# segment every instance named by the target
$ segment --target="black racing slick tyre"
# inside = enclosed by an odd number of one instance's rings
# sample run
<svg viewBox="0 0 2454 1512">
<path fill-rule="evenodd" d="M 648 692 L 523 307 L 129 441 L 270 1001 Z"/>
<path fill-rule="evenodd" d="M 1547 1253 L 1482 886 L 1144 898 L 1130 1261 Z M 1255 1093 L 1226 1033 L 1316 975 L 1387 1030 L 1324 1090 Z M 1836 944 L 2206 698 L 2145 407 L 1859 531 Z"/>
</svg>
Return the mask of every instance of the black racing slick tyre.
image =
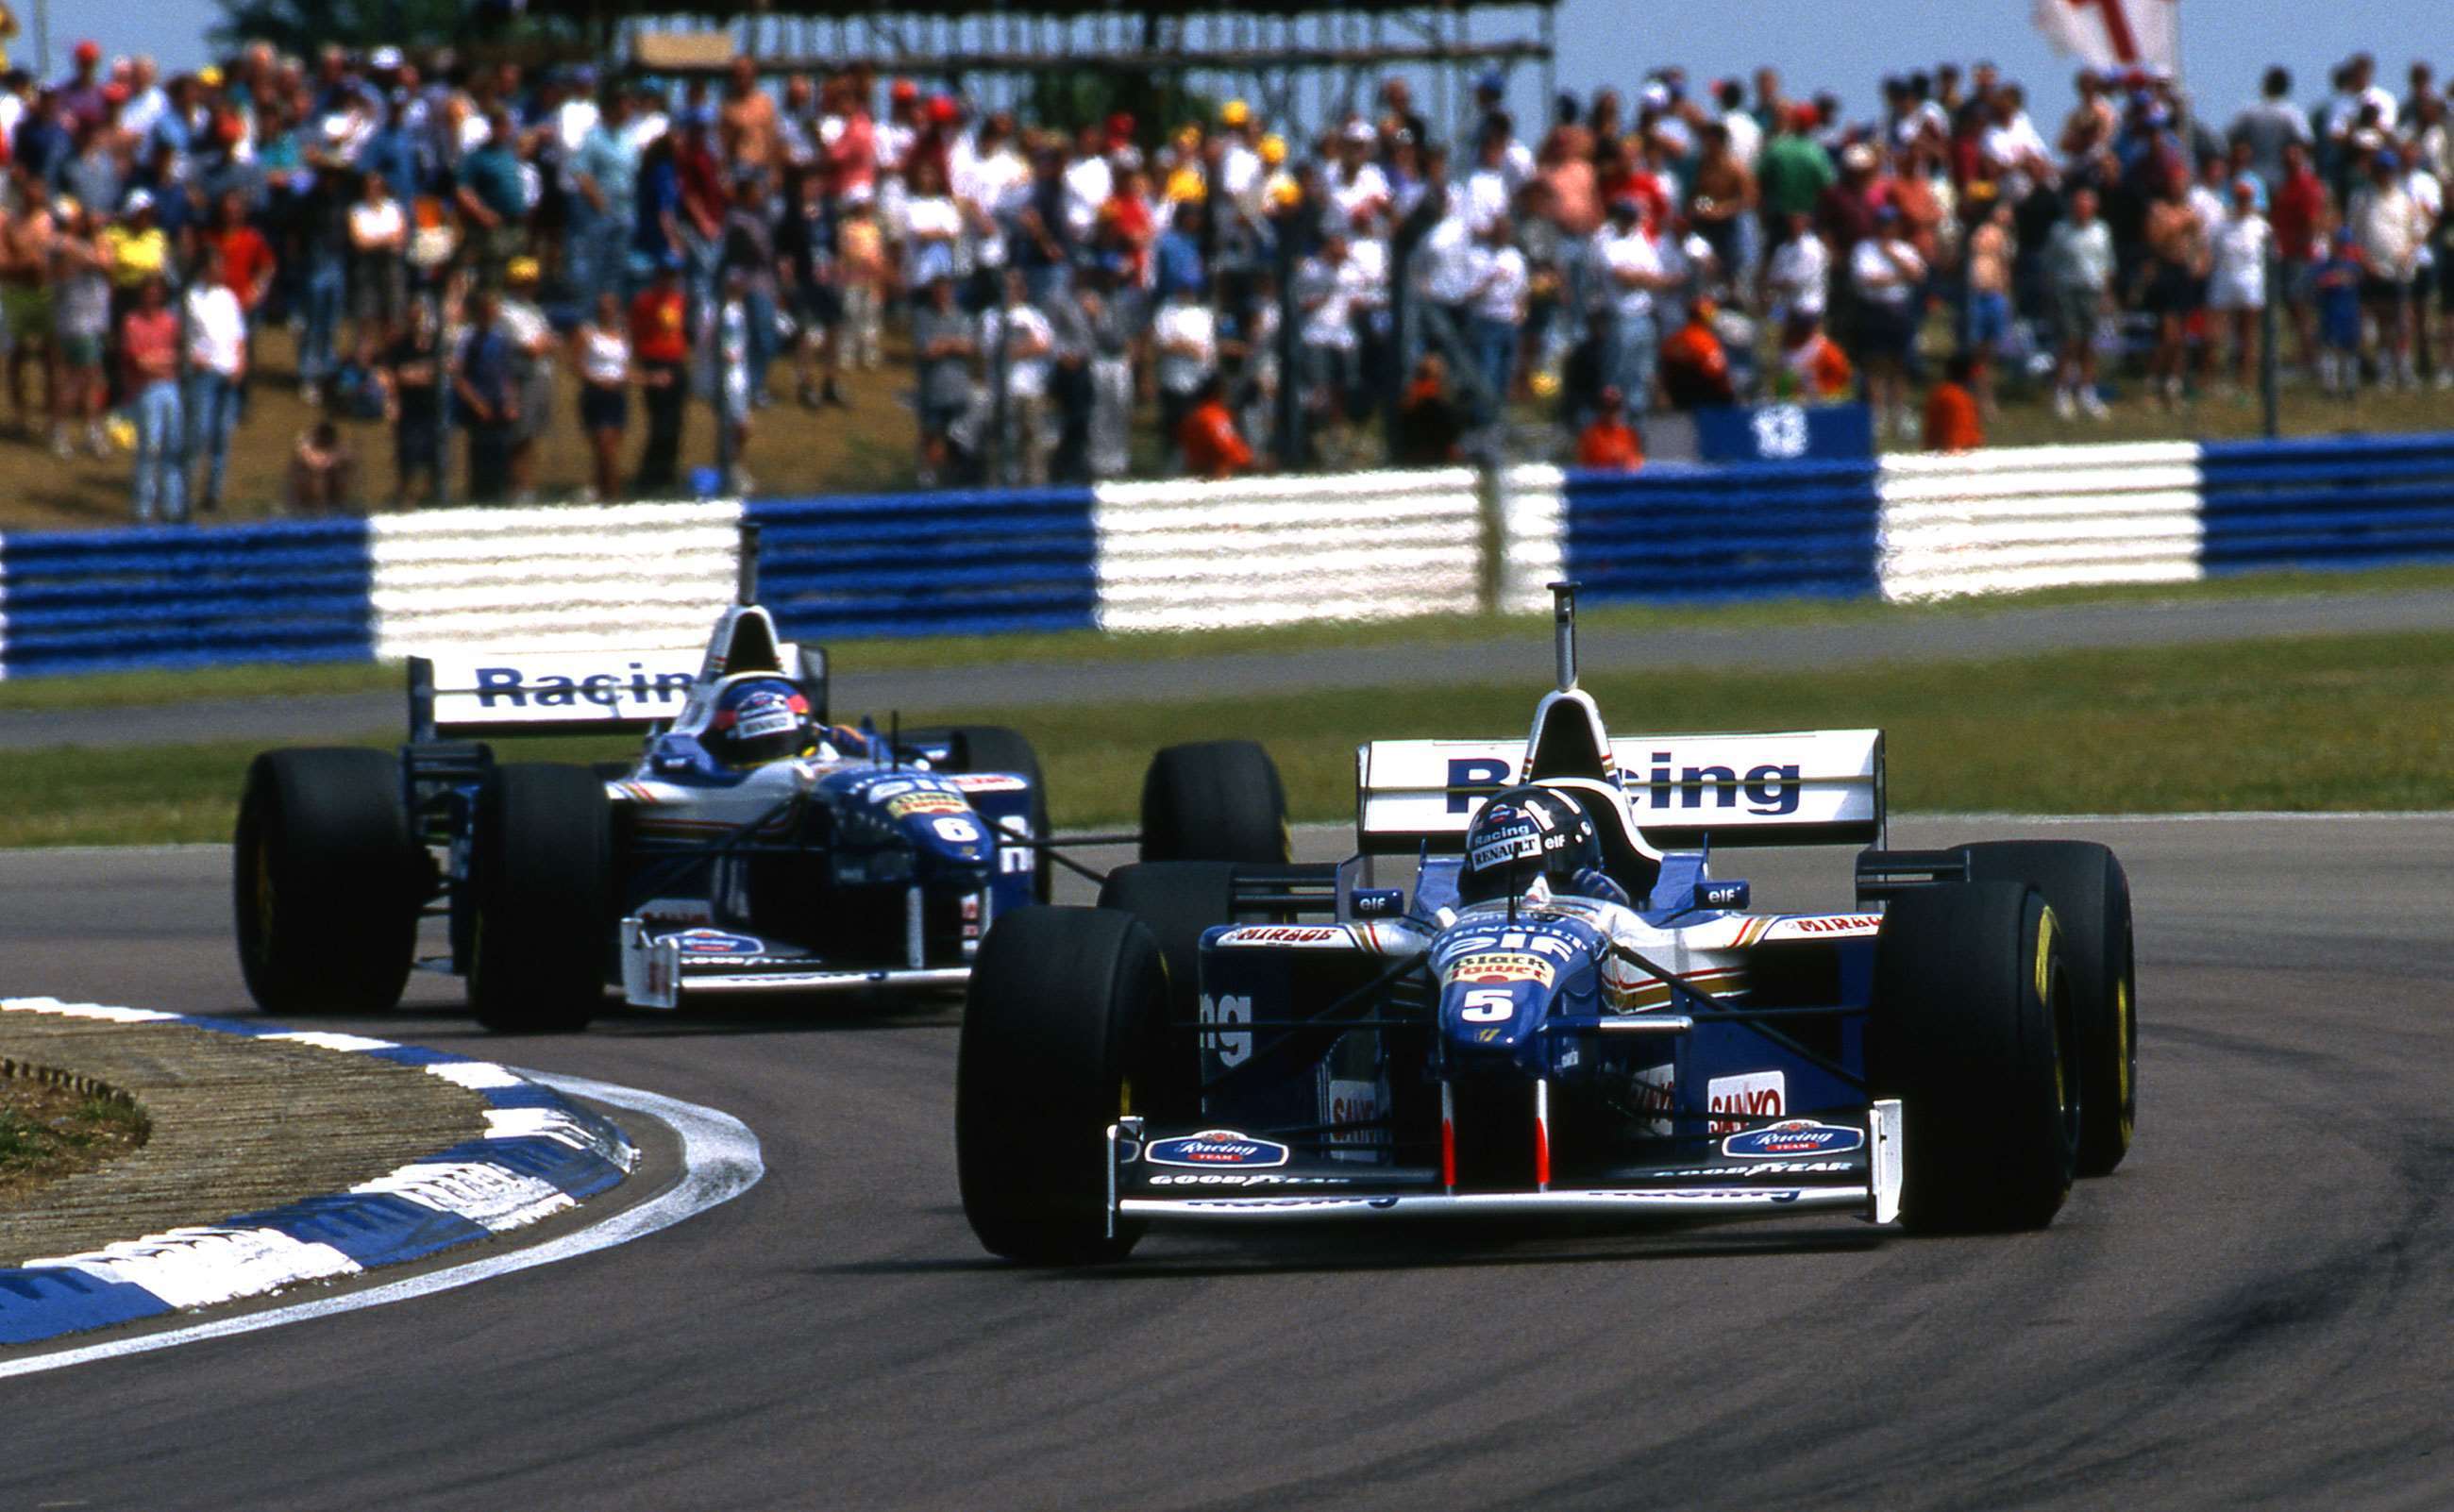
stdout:
<svg viewBox="0 0 2454 1512">
<path fill-rule="evenodd" d="M 1132 1107 L 1131 1066 L 1150 1018 L 1164 1012 L 1166 981 L 1157 942 L 1136 918 L 1113 910 L 1050 906 L 1010 914 L 990 932 L 976 959 L 959 1043 L 955 1087 L 958 1180 L 965 1215 L 986 1250 L 1032 1265 L 1079 1265 L 1114 1260 L 1128 1254 L 1140 1235 L 1136 1225 L 1109 1226 L 1106 1129 Z"/>
<path fill-rule="evenodd" d="M 287 1017 L 379 1012 L 396 1006 L 412 961 L 416 923 L 432 866 L 411 833 L 399 760 L 392 753 L 370 749 L 295 749 L 263 753 L 254 759 L 245 780 L 234 838 L 233 900 L 240 964 L 251 996 L 265 1012 Z"/>
<path fill-rule="evenodd" d="M 1914 1231 L 1940 1233 L 2031 1230 L 2045 1227 L 2065 1200 L 2074 1177 L 2081 1105 L 2067 1064 L 2074 999 L 2057 917 L 2040 895 L 2022 884 L 2000 881 L 1918 888 L 1889 902 L 1878 938 L 1867 1049 L 1869 1082 L 1875 1096 L 1902 1101 L 1904 1128 L 1902 1221 Z"/>
<path fill-rule="evenodd" d="M 1199 1020 L 1199 948 L 1202 936 L 1211 927 L 1232 923 L 1235 863 L 1177 861 L 1130 864 L 1110 873 L 1099 893 L 1098 907 L 1130 914 L 1142 921 L 1159 947 L 1167 975 L 1166 1019 L 1178 1025 Z M 1201 1062 L 1194 1035 L 1155 1027 L 1141 1041 L 1134 1074 L 1136 1110 L 1160 1122 L 1190 1121 L 1199 1115 Z"/>
<path fill-rule="evenodd" d="M 1224 861 L 1284 864 L 1292 856 L 1283 786 L 1274 761 L 1259 744 L 1240 739 L 1174 745 L 1157 752 L 1147 772 L 1141 801 L 1142 834 L 1140 859 L 1147 861 Z"/>
<path fill-rule="evenodd" d="M 496 766 L 479 791 L 470 858 L 473 915 L 468 993 L 477 1019 L 488 1030 L 505 1033 L 563 1033 L 584 1029 L 600 1006 L 613 945 L 612 815 L 601 780 L 584 767 L 532 763 Z"/>
<path fill-rule="evenodd" d="M 2137 1101 L 2137 1028 L 2131 897 L 2125 873 L 2111 849 L 2091 841 L 2028 841 L 1980 842 L 1961 847 L 1968 861 L 1970 879 L 2018 881 L 2034 888 L 2053 909 L 2062 932 L 2062 948 L 2071 974 L 2076 1027 L 2075 1065 L 2082 1108 L 2078 1160 L 2081 1177 L 2103 1176 L 2118 1167 L 2133 1140 Z"/>
<path fill-rule="evenodd" d="M 955 727 L 946 732 L 954 753 L 954 771 L 968 773 L 1012 773 L 1027 777 L 1031 788 L 1029 817 L 1035 840 L 1044 842 L 1052 837 L 1049 821 L 1047 789 L 1034 747 L 1027 738 L 1008 727 Z M 1034 897 L 1044 904 L 1051 897 L 1052 866 L 1047 850 L 1040 850 L 1035 855 Z"/>
</svg>

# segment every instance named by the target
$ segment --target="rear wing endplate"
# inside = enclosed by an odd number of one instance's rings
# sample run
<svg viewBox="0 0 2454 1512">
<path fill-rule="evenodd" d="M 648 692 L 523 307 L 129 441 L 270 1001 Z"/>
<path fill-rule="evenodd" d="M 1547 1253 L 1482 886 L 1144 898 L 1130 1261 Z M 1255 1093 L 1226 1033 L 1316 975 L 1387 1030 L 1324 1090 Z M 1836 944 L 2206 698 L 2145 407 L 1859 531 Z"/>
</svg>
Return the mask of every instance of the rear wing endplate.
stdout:
<svg viewBox="0 0 2454 1512">
<path fill-rule="evenodd" d="M 457 652 L 408 658 L 409 724 L 412 741 L 526 735 L 642 732 L 678 716 L 708 667 L 708 652 L 702 647 L 621 651 Z M 786 642 L 774 645 L 774 661 L 802 690 L 821 722 L 826 718 L 827 659 L 823 649 Z"/>
<path fill-rule="evenodd" d="M 1635 822 L 1649 843 L 1660 849 L 1882 843 L 1886 810 L 1883 734 L 1879 729 L 1731 735 L 1613 736 L 1608 744 Z M 1517 781 L 1526 755 L 1522 739 L 1377 741 L 1358 749 L 1358 829 L 1359 849 L 1369 854 L 1457 853 L 1474 811 L 1486 796 Z"/>
</svg>

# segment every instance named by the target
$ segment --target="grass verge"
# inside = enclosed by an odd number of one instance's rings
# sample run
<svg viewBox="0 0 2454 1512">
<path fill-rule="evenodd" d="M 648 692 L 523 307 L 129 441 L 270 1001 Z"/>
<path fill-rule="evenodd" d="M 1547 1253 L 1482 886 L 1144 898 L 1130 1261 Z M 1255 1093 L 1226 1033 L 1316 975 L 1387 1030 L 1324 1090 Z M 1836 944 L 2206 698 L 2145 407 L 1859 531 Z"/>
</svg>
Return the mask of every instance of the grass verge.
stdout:
<svg viewBox="0 0 2454 1512">
<path fill-rule="evenodd" d="M 1880 726 L 1890 732 L 1891 800 L 1898 809 L 2159 813 L 2211 809 L 2341 810 L 2454 807 L 2454 634 L 2303 638 L 1800 673 L 1607 673 L 1586 679 L 1615 729 L 1634 732 Z M 1353 748 L 1367 738 L 1510 735 L 1524 729 L 1539 689 L 1528 685 L 1291 694 L 1048 709 L 906 711 L 907 721 L 1011 723 L 1036 741 L 1060 827 L 1131 823 L 1145 764 L 1158 744 L 1243 736 L 1266 741 L 1281 765 L 1296 818 L 1338 820 L 1352 816 Z M 122 751 L 35 751 L 11 754 L 16 801 L 0 814 L 0 846 L 227 839 L 251 743 L 224 743 Z M 560 740 L 521 745 L 522 759 L 600 759 L 636 749 L 617 740 Z"/>
<path fill-rule="evenodd" d="M 39 1188 L 58 1179 L 96 1167 L 145 1143 L 150 1135 L 150 1120 L 133 1101 L 122 1096 L 100 1095 L 28 1075 L 0 1075 L 0 1210 L 28 1204 Z"/>
<path fill-rule="evenodd" d="M 1110 635 L 1088 631 L 993 636 L 890 638 L 840 643 L 835 662 L 840 672 L 876 674 L 936 668 L 1053 663 L 1174 662 L 1231 655 L 1277 655 L 1403 645 L 1427 649 L 1499 641 L 1523 643 L 1534 656 L 1548 643 L 1549 615 L 1448 615 L 1364 622 L 1332 622 L 1225 631 Z M 2083 604 L 2143 605 L 2454 589 L 2454 566 L 2414 566 L 2356 573 L 2277 572 L 2229 576 L 2188 584 L 2084 586 L 1906 605 L 1864 600 L 1781 600 L 1714 606 L 1600 605 L 1579 612 L 1587 632 L 1638 634 L 1674 630 L 1740 631 L 1767 627 L 1827 626 L 1839 631 L 1886 620 L 1945 625 L 2005 613 Z M 241 665 L 177 672 L 37 677 L 0 682 L 0 712 L 150 706 L 231 698 L 402 693 L 404 675 L 398 664 Z"/>
</svg>

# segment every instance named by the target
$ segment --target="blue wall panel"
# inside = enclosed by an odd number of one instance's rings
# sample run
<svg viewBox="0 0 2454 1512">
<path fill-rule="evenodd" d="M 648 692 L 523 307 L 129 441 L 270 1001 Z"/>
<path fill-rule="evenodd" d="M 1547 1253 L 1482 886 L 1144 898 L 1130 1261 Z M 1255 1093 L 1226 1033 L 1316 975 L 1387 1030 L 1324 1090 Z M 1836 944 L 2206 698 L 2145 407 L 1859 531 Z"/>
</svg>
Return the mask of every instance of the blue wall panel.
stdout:
<svg viewBox="0 0 2454 1512">
<path fill-rule="evenodd" d="M 2454 433 L 2385 436 L 2348 436 L 2283 441 L 2210 443 L 2203 449 L 2201 508 L 2204 530 L 2203 563 L 2211 574 L 2286 568 L 2350 569 L 2417 561 L 2454 560 Z"/>
<path fill-rule="evenodd" d="M 1876 467 L 1871 461 L 1800 462 L 1707 467 L 1656 463 L 1636 474 L 1570 472 L 1563 484 L 1564 566 L 1593 599 L 1680 601 L 1786 596 L 1866 596 L 1877 593 L 1879 500 Z"/>
<path fill-rule="evenodd" d="M 170 529 L 11 534 L 0 538 L 0 609 L 7 616 L 0 666 L 10 675 L 178 667 L 228 662 L 366 660 L 372 658 L 372 564 L 365 520 L 346 518 L 204 530 Z"/>
<path fill-rule="evenodd" d="M 1090 490 L 1067 488 L 1031 491 L 981 491 L 768 501 L 750 504 L 746 517 L 760 526 L 759 593 L 784 633 L 795 638 L 990 634 L 1094 628 L 1096 620 L 1098 563 Z"/>
</svg>

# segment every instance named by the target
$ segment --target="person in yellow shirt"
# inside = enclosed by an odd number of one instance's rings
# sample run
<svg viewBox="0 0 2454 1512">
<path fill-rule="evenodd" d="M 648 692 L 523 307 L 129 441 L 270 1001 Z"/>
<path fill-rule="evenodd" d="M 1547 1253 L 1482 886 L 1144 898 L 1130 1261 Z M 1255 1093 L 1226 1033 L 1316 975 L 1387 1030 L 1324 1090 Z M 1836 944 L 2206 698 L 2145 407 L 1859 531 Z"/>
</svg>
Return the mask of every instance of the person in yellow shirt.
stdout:
<svg viewBox="0 0 2454 1512">
<path fill-rule="evenodd" d="M 131 192 L 124 203 L 121 215 L 102 230 L 100 242 L 114 292 L 114 308 L 124 309 L 148 280 L 168 274 L 171 251 L 169 236 L 157 224 L 153 197 L 141 188 Z"/>
</svg>

